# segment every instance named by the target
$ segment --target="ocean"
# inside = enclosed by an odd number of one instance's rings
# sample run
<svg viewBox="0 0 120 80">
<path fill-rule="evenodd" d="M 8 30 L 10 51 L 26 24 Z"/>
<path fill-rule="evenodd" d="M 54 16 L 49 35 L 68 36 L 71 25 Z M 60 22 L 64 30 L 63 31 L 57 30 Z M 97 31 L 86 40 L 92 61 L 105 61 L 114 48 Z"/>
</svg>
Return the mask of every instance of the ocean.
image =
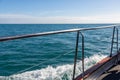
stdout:
<svg viewBox="0 0 120 80">
<path fill-rule="evenodd" d="M 73 67 L 75 51 L 76 32 L 69 32 L 71 33 L 66 33 L 50 35 L 37 37 L 14 40 L 2 42 L 0 42 L 0 80 L 72 80 Z M 83 34 L 85 39 L 85 69 L 87 69 L 103 58 L 109 55 L 110 51 L 111 42 L 112 34 L 112 28 L 108 28 L 110 29 L 105 29 L 86 31 L 82 31 Z M 111 24 L 0 24 L 0 38 L 3 37 L 13 36 L 20 35 L 37 33 L 44 32 L 62 30 L 70 29 L 83 28 L 87 28 L 104 26 L 113 25 Z M 82 72 L 81 59 L 81 36 L 80 36 L 78 52 L 78 57 L 76 69 L 76 76 L 80 74 Z"/>
</svg>

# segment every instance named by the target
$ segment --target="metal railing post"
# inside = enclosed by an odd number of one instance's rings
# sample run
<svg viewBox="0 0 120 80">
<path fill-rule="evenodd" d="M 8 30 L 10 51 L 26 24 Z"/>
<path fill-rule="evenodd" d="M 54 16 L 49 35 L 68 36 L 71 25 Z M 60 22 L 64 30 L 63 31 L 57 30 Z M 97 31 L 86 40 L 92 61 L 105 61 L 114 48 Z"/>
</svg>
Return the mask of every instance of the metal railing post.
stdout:
<svg viewBox="0 0 120 80">
<path fill-rule="evenodd" d="M 75 52 L 74 63 L 73 73 L 73 77 L 72 80 L 74 80 L 75 76 L 76 64 L 78 51 L 79 38 L 79 31 L 77 31 L 76 44 Z"/>
<path fill-rule="evenodd" d="M 113 46 L 114 40 L 115 28 L 114 26 L 113 31 L 112 37 L 111 46 L 110 57 L 112 57 Z"/>
<path fill-rule="evenodd" d="M 119 37 L 118 34 L 119 34 L 118 31 L 119 31 L 117 27 L 116 30 L 116 36 L 117 40 L 116 45 L 117 49 L 117 53 L 119 53 L 119 48 L 118 43 L 119 45 L 118 38 Z M 119 60 L 118 56 L 117 55 L 116 59 L 117 57 L 116 62 L 117 64 Z"/>
<path fill-rule="evenodd" d="M 82 77 L 83 75 L 83 80 L 84 80 L 84 36 L 80 31 L 82 38 L 82 68 L 83 74 Z"/>
<path fill-rule="evenodd" d="M 118 43 L 119 45 L 118 39 L 119 35 L 118 37 L 119 32 L 118 34 L 119 31 L 117 27 L 116 29 L 117 33 L 117 51 L 118 53 L 119 49 Z"/>
</svg>

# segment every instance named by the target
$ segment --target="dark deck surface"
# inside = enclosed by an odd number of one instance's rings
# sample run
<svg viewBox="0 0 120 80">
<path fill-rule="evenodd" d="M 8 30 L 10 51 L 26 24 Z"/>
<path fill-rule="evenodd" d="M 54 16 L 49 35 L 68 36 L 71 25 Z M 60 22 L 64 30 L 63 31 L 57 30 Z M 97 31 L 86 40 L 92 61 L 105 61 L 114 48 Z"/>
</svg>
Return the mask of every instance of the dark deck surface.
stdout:
<svg viewBox="0 0 120 80">
<path fill-rule="evenodd" d="M 101 75 L 97 80 L 120 80 L 120 62 L 116 65 L 118 66 L 114 66 L 106 72 Z"/>
</svg>

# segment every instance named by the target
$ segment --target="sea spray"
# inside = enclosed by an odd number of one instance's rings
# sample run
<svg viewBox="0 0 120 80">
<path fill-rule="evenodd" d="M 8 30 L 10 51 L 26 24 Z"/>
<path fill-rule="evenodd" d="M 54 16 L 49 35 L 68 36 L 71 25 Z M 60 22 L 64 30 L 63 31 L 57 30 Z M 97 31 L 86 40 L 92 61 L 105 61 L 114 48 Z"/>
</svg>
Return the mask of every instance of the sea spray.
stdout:
<svg viewBox="0 0 120 80">
<path fill-rule="evenodd" d="M 67 65 L 63 65 L 55 67 L 49 66 L 45 68 L 39 70 L 29 71 L 22 73 L 9 76 L 5 77 L 6 76 L 0 76 L 0 80 L 72 80 L 73 68 L 73 64 L 65 64 Z M 85 58 L 85 70 L 89 68 L 94 64 L 101 60 L 102 59 L 106 57 L 106 55 L 98 54 L 96 54 L 90 57 Z M 78 63 L 77 61 L 76 72 L 75 76 L 78 76 L 82 71 L 81 61 L 79 61 Z"/>
</svg>

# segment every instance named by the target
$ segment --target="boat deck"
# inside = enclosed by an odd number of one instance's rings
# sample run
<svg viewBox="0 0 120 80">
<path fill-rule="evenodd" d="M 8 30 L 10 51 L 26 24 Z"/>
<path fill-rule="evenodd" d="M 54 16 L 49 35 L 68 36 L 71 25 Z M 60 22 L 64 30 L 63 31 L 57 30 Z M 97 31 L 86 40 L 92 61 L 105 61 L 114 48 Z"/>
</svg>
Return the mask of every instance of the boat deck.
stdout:
<svg viewBox="0 0 120 80">
<path fill-rule="evenodd" d="M 97 80 L 120 80 L 120 60 L 116 66 L 114 66 L 106 72 L 101 75 Z"/>
</svg>

